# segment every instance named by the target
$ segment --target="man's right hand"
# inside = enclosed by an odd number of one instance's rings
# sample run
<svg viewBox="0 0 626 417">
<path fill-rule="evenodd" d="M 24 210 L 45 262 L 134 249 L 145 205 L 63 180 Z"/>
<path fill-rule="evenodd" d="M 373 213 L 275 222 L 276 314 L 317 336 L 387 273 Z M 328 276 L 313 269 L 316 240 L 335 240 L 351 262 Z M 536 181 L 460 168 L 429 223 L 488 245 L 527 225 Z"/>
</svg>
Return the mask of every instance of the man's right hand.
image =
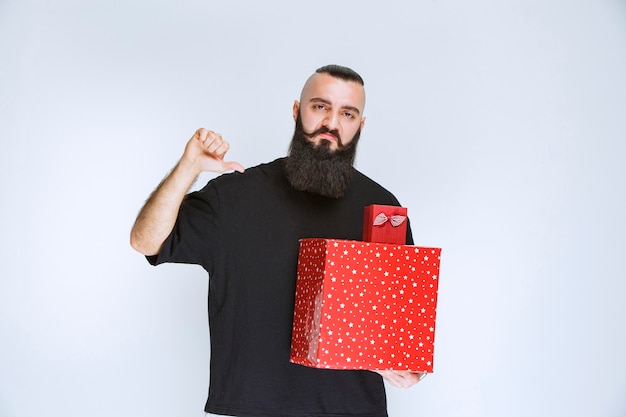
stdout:
<svg viewBox="0 0 626 417">
<path fill-rule="evenodd" d="M 131 246 L 137 251 L 146 255 L 155 255 L 159 252 L 163 243 L 174 227 L 180 206 L 187 192 L 199 174 L 204 171 L 219 173 L 231 170 L 244 171 L 243 166 L 236 162 L 225 162 L 223 159 L 230 145 L 217 133 L 204 129 L 198 129 L 186 145 L 183 155 L 172 171 L 157 188 L 148 199 L 139 214 L 131 231 Z"/>
<path fill-rule="evenodd" d="M 228 162 L 224 161 L 224 157 L 229 149 L 229 143 L 223 139 L 220 134 L 203 128 L 201 128 L 196 131 L 187 144 L 181 161 L 190 164 L 198 173 L 203 172 L 210 172 L 221 173 L 227 171 L 234 170 L 240 172 L 244 172 L 244 167 L 237 162 L 232 161 Z"/>
</svg>

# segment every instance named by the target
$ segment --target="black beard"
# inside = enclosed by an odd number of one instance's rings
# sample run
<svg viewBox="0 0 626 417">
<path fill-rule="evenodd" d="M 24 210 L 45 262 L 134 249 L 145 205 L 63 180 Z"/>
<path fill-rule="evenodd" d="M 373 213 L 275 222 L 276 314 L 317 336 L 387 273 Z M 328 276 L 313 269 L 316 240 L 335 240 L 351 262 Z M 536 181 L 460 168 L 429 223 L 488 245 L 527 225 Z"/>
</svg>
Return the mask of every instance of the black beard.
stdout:
<svg viewBox="0 0 626 417">
<path fill-rule="evenodd" d="M 327 197 L 338 198 L 343 196 L 351 184 L 354 171 L 353 166 L 356 153 L 356 148 L 360 135 L 360 128 L 347 146 L 342 146 L 339 137 L 337 143 L 341 146 L 335 151 L 330 149 L 331 143 L 327 140 L 323 140 L 317 145 L 309 141 L 307 137 L 315 136 L 318 132 L 311 135 L 304 132 L 300 116 L 298 114 L 294 134 L 289 149 L 289 153 L 285 163 L 286 175 L 289 182 L 295 189 L 321 195 Z"/>
</svg>

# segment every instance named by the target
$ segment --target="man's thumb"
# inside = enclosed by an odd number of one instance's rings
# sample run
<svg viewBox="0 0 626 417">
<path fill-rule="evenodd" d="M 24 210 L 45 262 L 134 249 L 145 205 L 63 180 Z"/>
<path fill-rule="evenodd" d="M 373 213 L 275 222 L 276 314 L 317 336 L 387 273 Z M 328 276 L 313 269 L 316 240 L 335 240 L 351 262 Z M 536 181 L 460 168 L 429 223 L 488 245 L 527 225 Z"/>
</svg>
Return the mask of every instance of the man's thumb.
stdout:
<svg viewBox="0 0 626 417">
<path fill-rule="evenodd" d="M 228 161 L 230 162 L 224 162 L 224 166 L 226 169 L 227 170 L 233 170 L 242 173 L 246 170 L 245 169 L 242 165 L 237 162 L 233 161 Z"/>
</svg>

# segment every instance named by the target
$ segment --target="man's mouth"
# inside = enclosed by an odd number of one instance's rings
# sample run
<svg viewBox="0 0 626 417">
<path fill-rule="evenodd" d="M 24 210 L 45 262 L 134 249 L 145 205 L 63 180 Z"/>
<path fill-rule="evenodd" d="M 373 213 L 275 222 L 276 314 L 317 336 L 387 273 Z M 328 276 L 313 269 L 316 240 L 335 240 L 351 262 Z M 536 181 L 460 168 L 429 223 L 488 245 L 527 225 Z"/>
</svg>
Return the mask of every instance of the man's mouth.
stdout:
<svg viewBox="0 0 626 417">
<path fill-rule="evenodd" d="M 333 142 L 338 142 L 338 138 L 335 135 L 330 132 L 324 132 L 326 133 L 322 133 L 318 136 L 322 139 L 324 139 Z"/>
<path fill-rule="evenodd" d="M 342 148 L 343 146 L 338 130 L 331 130 L 325 127 L 323 127 L 318 129 L 311 133 L 308 133 L 303 130 L 302 129 L 302 133 L 310 140 L 316 137 L 320 137 L 320 140 L 325 140 L 329 142 L 333 142 L 337 144 L 338 148 Z"/>
</svg>

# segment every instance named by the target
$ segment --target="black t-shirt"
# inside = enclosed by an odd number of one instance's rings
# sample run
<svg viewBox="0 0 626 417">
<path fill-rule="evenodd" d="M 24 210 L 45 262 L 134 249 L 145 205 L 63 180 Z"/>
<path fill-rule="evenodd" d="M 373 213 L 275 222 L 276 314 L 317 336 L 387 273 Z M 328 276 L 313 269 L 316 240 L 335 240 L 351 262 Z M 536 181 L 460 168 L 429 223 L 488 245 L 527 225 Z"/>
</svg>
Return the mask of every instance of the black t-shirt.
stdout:
<svg viewBox="0 0 626 417">
<path fill-rule="evenodd" d="M 353 183 L 343 198 L 333 199 L 295 190 L 289 185 L 284 174 L 284 159 L 279 159 L 247 170 L 243 173 L 225 174 L 211 181 L 201 190 L 191 193 L 184 200 L 175 226 L 159 254 L 148 259 L 153 264 L 168 262 L 200 264 L 209 274 L 209 319 L 211 350 L 209 393 L 205 411 L 210 413 L 241 416 L 386 416 L 386 397 L 382 378 L 374 372 L 315 369 L 289 363 L 299 238 L 317 237 L 362 240 L 363 208 L 371 204 L 400 205 L 389 191 L 355 170 Z M 409 227 L 407 234 L 407 244 L 413 244 Z"/>
</svg>

